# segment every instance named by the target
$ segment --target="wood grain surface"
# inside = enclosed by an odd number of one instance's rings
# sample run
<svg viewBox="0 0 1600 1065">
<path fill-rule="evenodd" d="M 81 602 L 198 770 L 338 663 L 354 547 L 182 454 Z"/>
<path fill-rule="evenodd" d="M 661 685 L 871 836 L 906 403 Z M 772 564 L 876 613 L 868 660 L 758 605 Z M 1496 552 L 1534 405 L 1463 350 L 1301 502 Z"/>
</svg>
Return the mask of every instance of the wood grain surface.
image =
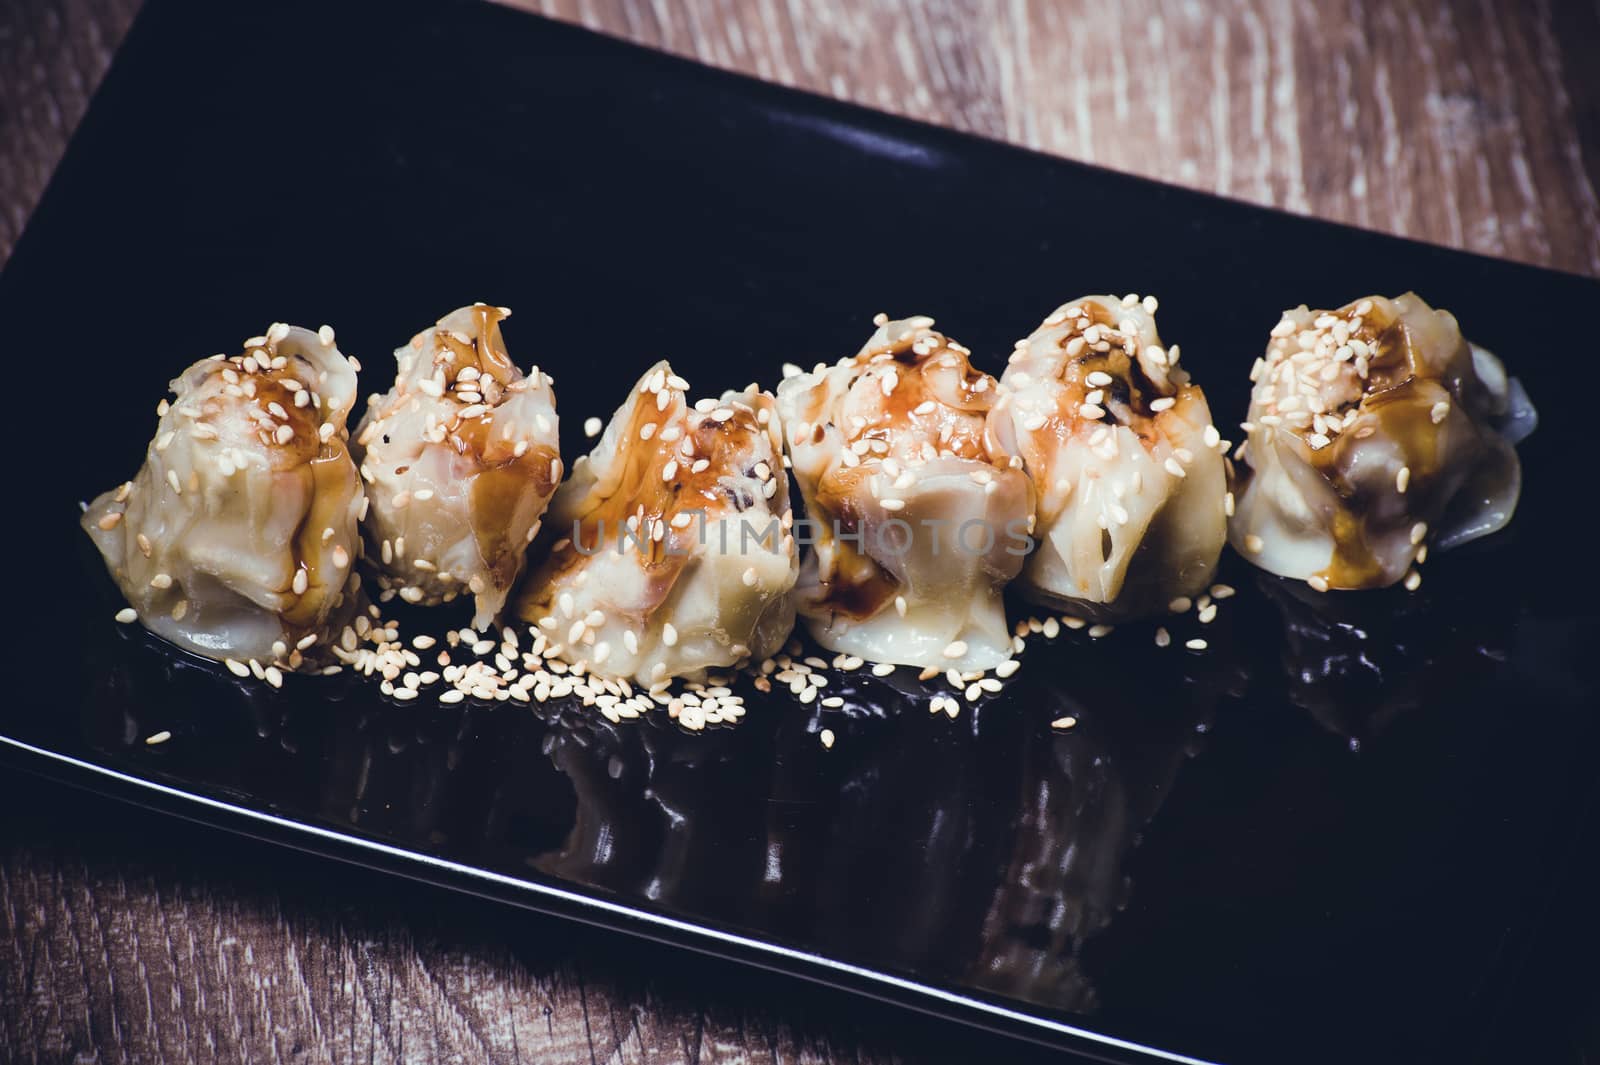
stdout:
<svg viewBox="0 0 1600 1065">
<path fill-rule="evenodd" d="M 711 0 L 686 6 L 663 0 L 546 0 L 526 6 L 612 34 L 756 76 L 1167 181 L 1472 250 L 1600 276 L 1600 4 L 1557 0 L 1511 3 L 1272 0 L 1052 2 L 1048 0 Z M 256 1061 L 847 1062 L 969 1060 L 986 1051 L 976 1036 L 796 984 L 544 919 L 462 903 L 439 892 L 328 866 L 21 780 L 0 781 L 0 1058 L 28 1062 Z M 5 0 L 0 5 L 0 257 L 7 256 L 138 7 L 138 0 Z"/>
</svg>

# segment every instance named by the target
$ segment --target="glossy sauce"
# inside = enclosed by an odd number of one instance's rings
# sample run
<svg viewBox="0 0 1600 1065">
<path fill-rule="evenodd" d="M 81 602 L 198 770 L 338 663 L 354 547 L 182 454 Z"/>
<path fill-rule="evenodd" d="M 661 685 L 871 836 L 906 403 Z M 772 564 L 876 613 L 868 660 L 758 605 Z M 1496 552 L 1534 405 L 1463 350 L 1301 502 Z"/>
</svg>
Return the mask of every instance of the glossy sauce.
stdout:
<svg viewBox="0 0 1600 1065">
<path fill-rule="evenodd" d="M 291 640 L 320 630 L 332 602 L 342 593 L 351 567 L 327 573 L 323 564 L 333 545 L 322 542 L 322 531 L 330 527 L 340 531 L 348 523 L 350 503 L 360 495 L 359 477 L 340 433 L 322 442 L 319 431 L 325 419 L 317 404 L 295 405 L 295 397 L 302 392 L 316 394 L 318 373 L 303 355 L 291 354 L 281 369 L 266 367 L 251 373 L 241 368 L 242 357 L 221 361 L 197 389 L 205 394 L 198 401 L 201 415 L 196 424 L 207 424 L 217 431 L 220 445 L 258 444 L 266 449 L 273 477 L 294 476 L 306 486 L 308 501 L 291 541 L 293 560 L 288 584 L 273 590 L 286 597 L 289 605 L 279 614 Z M 274 424 L 291 426 L 294 437 L 280 444 L 272 433 L 261 426 L 242 409 L 254 407 L 267 414 L 271 403 L 279 404 L 286 417 L 273 419 Z M 295 596 L 291 579 L 301 570 L 307 574 L 307 591 Z M 231 369 L 239 379 L 236 386 L 223 375 Z M 244 396 L 230 395 L 229 387 L 246 388 Z M 300 384 L 298 390 L 287 385 L 288 380 Z M 276 344 L 271 344 L 267 353 L 276 354 Z M 346 550 L 357 549 L 353 539 Z M 248 437 L 239 434 L 248 425 Z"/>
<path fill-rule="evenodd" d="M 574 541 L 553 551 L 517 601 L 518 613 L 532 622 L 548 613 L 548 601 L 558 582 L 599 551 L 617 551 L 629 518 L 637 518 L 637 533 L 630 533 L 624 550 L 638 559 L 651 587 L 645 611 L 659 606 L 694 553 L 703 529 L 698 514 L 684 529 L 672 529 L 671 520 L 681 513 L 703 511 L 708 525 L 722 512 L 771 507 L 765 498 L 741 498 L 722 481 L 732 473 L 754 478 L 753 467 L 765 460 L 779 478 L 784 476 L 770 430 L 760 425 L 754 410 L 768 409 L 770 425 L 776 418 L 769 395 L 739 397 L 740 406 L 728 404 L 734 415 L 724 421 L 687 409 L 681 393 L 674 392 L 666 411 L 658 410 L 654 393 L 636 393 L 620 438 L 617 470 L 607 472 L 615 490 L 587 501 L 593 505 L 576 515 L 562 517 L 572 525 L 551 531 L 552 536 Z M 661 441 L 661 431 L 676 425 L 682 434 L 670 443 Z M 656 522 L 667 526 L 660 542 L 649 535 Z M 662 477 L 669 461 L 678 467 L 670 480 Z M 771 503 L 788 499 L 782 482 Z M 640 436 L 645 425 L 656 426 L 648 441 Z M 710 464 L 697 473 L 691 468 L 699 458 Z M 685 441 L 693 441 L 692 455 Z"/>
<path fill-rule="evenodd" d="M 1431 513 L 1444 501 L 1437 499 L 1442 461 L 1440 433 L 1444 426 L 1432 423 L 1431 409 L 1442 393 L 1424 383 L 1438 380 L 1418 351 L 1418 340 L 1400 317 L 1393 314 L 1390 301 L 1374 302 L 1374 308 L 1351 334 L 1374 348 L 1356 422 L 1326 447 L 1309 451 L 1311 463 L 1328 481 L 1341 500 L 1329 528 L 1335 544 L 1331 561 L 1322 574 L 1333 588 L 1369 588 L 1382 579 L 1382 566 L 1372 546 L 1382 523 L 1393 523 L 1393 514 L 1381 514 L 1374 506 L 1373 488 L 1356 483 L 1354 475 L 1360 451 L 1368 438 L 1358 435 L 1372 428 L 1370 436 L 1394 442 L 1411 472 L 1403 509 L 1411 514 Z M 1445 361 L 1446 369 L 1457 367 L 1471 352 L 1457 333 L 1458 350 Z M 1378 493 L 1399 495 L 1392 482 L 1375 487 Z M 1354 303 L 1335 313 L 1352 318 Z M 1375 323 L 1380 310 L 1389 320 Z M 1456 417 L 1454 395 L 1452 399 L 1452 417 Z"/>
<path fill-rule="evenodd" d="M 986 432 L 987 416 L 997 399 L 995 379 L 971 366 L 968 355 L 931 330 L 919 330 L 913 335 L 865 350 L 843 403 L 848 409 L 860 390 L 867 390 L 876 416 L 858 429 L 838 413 L 823 410 L 827 388 L 819 382 L 807 416 L 814 428 L 825 422 L 840 429 L 846 447 L 859 440 L 883 441 L 889 448 L 887 456 L 866 455 L 856 467 L 837 462 L 820 477 L 811 502 L 819 512 L 817 521 L 853 536 L 861 532 L 865 518 L 857 501 L 871 497 L 866 482 L 881 471 L 881 457 L 893 458 L 914 470 L 922 443 L 931 444 L 937 452 L 1006 469 L 1010 458 L 999 452 Z M 819 604 L 842 616 L 858 621 L 873 617 L 889 606 L 901 589 L 898 580 L 851 540 L 835 539 L 835 572 L 827 575 Z M 899 378 L 892 392 L 885 397 L 879 383 L 885 363 L 892 364 Z M 918 338 L 937 338 L 938 342 L 920 356 L 914 349 Z M 935 407 L 924 414 L 915 409 L 931 399 Z M 868 361 L 887 352 L 893 360 Z M 940 441 L 948 425 L 949 436 Z"/>
</svg>

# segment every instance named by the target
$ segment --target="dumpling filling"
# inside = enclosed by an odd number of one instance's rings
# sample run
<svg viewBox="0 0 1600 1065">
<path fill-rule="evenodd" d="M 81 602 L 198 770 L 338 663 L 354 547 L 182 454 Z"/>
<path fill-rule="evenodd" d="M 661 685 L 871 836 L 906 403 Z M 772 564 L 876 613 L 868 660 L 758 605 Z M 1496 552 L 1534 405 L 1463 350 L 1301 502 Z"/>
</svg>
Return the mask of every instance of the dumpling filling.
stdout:
<svg viewBox="0 0 1600 1065">
<path fill-rule="evenodd" d="M 753 388 L 689 406 L 686 383 L 663 360 L 648 371 L 613 418 L 593 451 L 575 462 L 571 477 L 556 493 L 545 522 L 553 546 L 544 562 L 528 577 L 514 604 L 519 617 L 540 627 L 553 644 L 550 653 L 594 673 L 657 688 L 674 678 L 703 679 L 707 672 L 765 658 L 780 649 L 793 627 L 794 610 L 790 595 L 799 568 L 773 396 Z"/>
<path fill-rule="evenodd" d="M 812 544 L 797 591 L 798 607 L 816 641 L 830 649 L 874 661 L 965 670 L 991 669 L 1012 655 L 1001 590 L 1021 569 L 1032 521 L 1033 493 L 1027 475 L 998 445 L 987 426 L 998 392 L 993 378 L 971 367 L 969 350 L 939 334 L 926 316 L 891 322 L 880 316 L 877 330 L 857 355 L 783 381 L 777 395 L 792 465 L 806 507 Z"/>
<path fill-rule="evenodd" d="M 1204 393 L 1177 364 L 1180 349 L 1163 347 L 1153 317 L 1154 302 L 1092 295 L 1062 306 L 1017 347 L 1001 380 L 1006 397 L 996 415 L 996 428 L 1007 448 L 1021 457 L 1037 491 L 1036 550 L 1030 555 L 1018 586 L 1030 597 L 1098 619 L 1113 620 L 1163 611 L 1174 598 L 1195 595 L 1209 584 L 1226 537 L 1224 457 Z"/>
<path fill-rule="evenodd" d="M 507 355 L 499 324 L 510 312 L 479 303 L 453 312 L 395 352 L 398 365 L 395 384 L 388 393 L 373 397 L 355 438 L 363 476 L 369 480 L 372 503 L 365 524 L 369 563 L 386 595 L 398 594 L 407 603 L 430 605 L 451 601 L 464 591 L 475 596 L 474 626 L 483 630 L 496 618 L 521 571 L 525 553 L 562 474 L 552 379 L 536 368 L 526 377 Z"/>
<path fill-rule="evenodd" d="M 1391 299 L 1370 296 L 1334 311 L 1289 310 L 1273 330 L 1267 352 L 1252 368 L 1253 393 L 1232 488 L 1237 501 L 1229 539 L 1245 558 L 1273 573 L 1306 581 L 1319 590 L 1385 587 L 1403 579 L 1413 588 L 1420 579 L 1412 569 L 1432 541 L 1444 548 L 1497 531 L 1511 518 L 1520 491 L 1520 466 L 1512 443 L 1531 430 L 1535 419 L 1531 405 L 1494 356 L 1464 340 L 1455 318 L 1410 293 Z"/>
<path fill-rule="evenodd" d="M 155 436 L 136 478 L 94 500 L 81 521 L 143 626 L 181 647 L 212 659 L 299 666 L 345 619 L 357 603 L 353 565 L 361 553 L 357 522 L 365 503 L 360 477 L 347 449 L 346 419 L 357 394 L 356 367 L 336 349 L 331 328 L 316 332 L 280 324 L 247 341 L 242 356 L 203 358 L 171 383 L 176 397 L 163 403 Z"/>
</svg>

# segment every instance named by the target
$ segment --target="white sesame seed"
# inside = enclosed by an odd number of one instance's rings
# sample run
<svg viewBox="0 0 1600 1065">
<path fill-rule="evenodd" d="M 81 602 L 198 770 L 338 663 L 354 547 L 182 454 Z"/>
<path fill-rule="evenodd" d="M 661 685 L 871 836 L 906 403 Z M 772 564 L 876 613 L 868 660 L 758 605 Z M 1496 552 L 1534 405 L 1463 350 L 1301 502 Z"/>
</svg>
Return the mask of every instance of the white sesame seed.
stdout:
<svg viewBox="0 0 1600 1065">
<path fill-rule="evenodd" d="M 172 733 L 167 730 L 162 730 L 151 735 L 144 740 L 145 744 L 149 746 L 154 746 L 162 744 L 168 741 L 172 738 Z"/>
<path fill-rule="evenodd" d="M 1411 477 L 1411 471 L 1409 466 L 1402 466 L 1396 477 L 1396 488 L 1399 493 L 1403 494 L 1407 491 Z"/>
<path fill-rule="evenodd" d="M 1154 639 L 1155 645 L 1160 648 L 1164 648 L 1170 645 L 1171 641 L 1171 637 L 1168 631 L 1165 627 L 1159 627 L 1155 630 Z"/>
<path fill-rule="evenodd" d="M 138 617 L 137 612 L 131 607 L 125 607 L 117 612 L 114 616 L 116 621 L 122 624 L 127 624 L 135 622 Z"/>
<path fill-rule="evenodd" d="M 947 659 L 957 659 L 968 653 L 968 646 L 965 641 L 957 640 L 947 645 L 943 650 L 942 655 Z"/>
<path fill-rule="evenodd" d="M 1408 571 L 1404 581 L 1404 586 L 1407 591 L 1416 591 L 1420 586 L 1422 578 L 1420 572 L 1414 569 Z"/>
<path fill-rule="evenodd" d="M 1059 730 L 1071 730 L 1077 723 L 1077 719 L 1071 715 L 1058 718 L 1051 722 L 1052 729 Z"/>
<path fill-rule="evenodd" d="M 831 729 L 823 728 L 819 735 L 819 739 L 822 746 L 826 749 L 831 749 L 835 741 L 835 735 Z"/>
<path fill-rule="evenodd" d="M 1314 574 L 1307 579 L 1308 585 L 1318 592 L 1328 592 L 1330 585 L 1326 578 L 1319 574 Z"/>
<path fill-rule="evenodd" d="M 1185 647 L 1191 650 L 1199 651 L 1207 649 L 1209 643 L 1204 639 L 1199 637 L 1190 639 L 1185 643 Z"/>
</svg>

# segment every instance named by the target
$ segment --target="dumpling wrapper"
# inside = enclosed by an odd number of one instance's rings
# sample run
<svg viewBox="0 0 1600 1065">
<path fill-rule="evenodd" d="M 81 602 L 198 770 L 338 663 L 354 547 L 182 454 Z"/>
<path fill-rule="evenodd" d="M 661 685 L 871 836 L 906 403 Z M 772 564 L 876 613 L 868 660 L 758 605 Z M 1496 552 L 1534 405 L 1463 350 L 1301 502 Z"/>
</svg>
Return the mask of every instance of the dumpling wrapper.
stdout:
<svg viewBox="0 0 1600 1065">
<path fill-rule="evenodd" d="M 331 328 L 319 333 L 275 323 L 264 336 L 249 339 L 243 356 L 202 358 L 171 383 L 175 398 L 163 404 L 157 432 L 134 480 L 93 500 L 81 521 L 143 626 L 179 646 L 211 659 L 301 666 L 359 604 L 353 566 L 361 551 L 357 520 L 365 504 L 360 477 L 347 449 L 346 419 L 357 395 L 356 365 L 337 350 Z"/>
<path fill-rule="evenodd" d="M 397 594 L 408 603 L 437 606 L 467 591 L 475 596 L 474 626 L 483 631 L 493 622 L 521 573 L 525 554 L 562 474 L 553 381 L 537 368 L 525 376 L 506 354 L 499 325 L 509 311 L 477 303 L 454 311 L 396 351 L 397 379 L 389 393 L 373 397 L 356 434 L 356 451 L 373 500 L 364 523 L 370 563 L 386 596 Z"/>
<path fill-rule="evenodd" d="M 754 388 L 688 406 L 687 384 L 662 360 L 642 377 L 589 455 L 578 458 L 568 481 L 557 491 L 545 521 L 551 552 L 526 580 L 514 601 L 517 614 L 543 631 L 553 643 L 551 653 L 596 674 L 657 688 L 676 678 L 702 680 L 708 672 L 763 659 L 780 649 L 792 630 L 795 612 L 789 595 L 799 570 L 774 399 Z"/>
<path fill-rule="evenodd" d="M 1037 491 L 1036 549 L 1029 557 L 1018 586 L 1029 597 L 1100 620 L 1119 620 L 1164 611 L 1171 600 L 1200 593 L 1214 574 L 1226 536 L 1224 458 L 1205 395 L 1177 365 L 1178 347 L 1163 347 L 1151 312 L 1142 305 L 1107 296 L 1086 296 L 1058 308 L 1016 348 L 1000 381 L 1006 396 L 996 414 L 996 430 L 1007 450 L 1021 456 Z"/>
<path fill-rule="evenodd" d="M 1512 442 L 1531 431 L 1536 418 L 1519 385 L 1508 381 L 1499 359 L 1465 340 L 1454 317 L 1409 293 L 1392 299 L 1371 296 L 1334 311 L 1289 310 L 1274 329 L 1265 355 L 1252 370 L 1253 389 L 1244 442 L 1234 469 L 1235 514 L 1230 524 L 1230 541 L 1246 559 L 1274 574 L 1307 581 L 1320 589 L 1382 588 L 1403 579 L 1430 540 L 1443 548 L 1492 533 L 1510 521 L 1520 490 L 1520 465 Z"/>
<path fill-rule="evenodd" d="M 1034 493 L 1026 475 L 1000 448 L 988 430 L 989 412 L 998 397 L 995 380 L 970 366 L 968 350 L 932 329 L 931 318 L 884 321 L 857 355 L 782 381 L 777 392 L 792 468 L 804 499 L 812 545 L 796 593 L 798 608 L 818 644 L 872 661 L 969 671 L 991 669 L 1013 655 L 1001 594 L 1021 568 L 1031 526 Z"/>
</svg>

